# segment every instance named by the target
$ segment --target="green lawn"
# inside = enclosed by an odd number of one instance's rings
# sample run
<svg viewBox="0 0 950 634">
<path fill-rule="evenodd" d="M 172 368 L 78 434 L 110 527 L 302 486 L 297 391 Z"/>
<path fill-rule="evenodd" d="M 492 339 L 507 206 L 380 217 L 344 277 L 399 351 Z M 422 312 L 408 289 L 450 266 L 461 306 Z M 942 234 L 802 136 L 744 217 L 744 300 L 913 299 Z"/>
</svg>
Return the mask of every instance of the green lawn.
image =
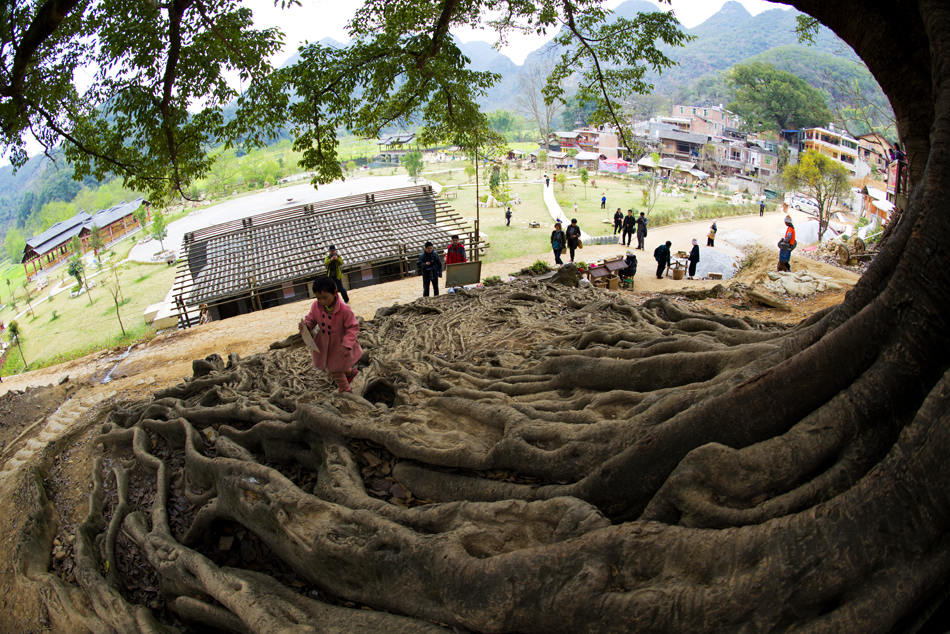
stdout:
<svg viewBox="0 0 950 634">
<path fill-rule="evenodd" d="M 91 300 L 84 294 L 71 299 L 68 292 L 62 292 L 49 301 L 49 293 L 66 276 L 65 265 L 53 272 L 48 286 L 33 299 L 34 315 L 26 314 L 17 319 L 21 330 L 23 352 L 31 370 L 80 356 L 91 351 L 131 342 L 149 335 L 143 317 L 144 308 L 164 298 L 174 279 L 176 268 L 161 264 L 138 264 L 126 263 L 120 267 L 118 277 L 124 300 L 120 298 L 119 314 L 127 334 L 123 338 L 116 314 L 115 302 L 107 287 L 113 280 L 111 273 L 91 271 L 90 284 L 95 283 L 95 287 L 91 289 Z M 8 355 L 2 373 L 6 375 L 23 370 L 19 352 L 14 348 Z M 6 323 L 26 306 L 25 301 L 19 300 L 15 312 L 9 305 L 0 312 L 0 318 Z M 127 252 L 131 242 L 125 240 L 120 251 Z"/>
</svg>

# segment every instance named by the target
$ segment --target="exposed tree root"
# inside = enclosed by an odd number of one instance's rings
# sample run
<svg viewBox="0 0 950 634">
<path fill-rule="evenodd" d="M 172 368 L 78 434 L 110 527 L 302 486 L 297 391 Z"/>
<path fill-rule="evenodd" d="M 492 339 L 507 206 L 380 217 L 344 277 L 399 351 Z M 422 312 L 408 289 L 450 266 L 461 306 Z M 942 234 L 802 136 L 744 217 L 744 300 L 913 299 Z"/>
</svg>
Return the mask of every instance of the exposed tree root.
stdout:
<svg viewBox="0 0 950 634">
<path fill-rule="evenodd" d="M 144 401 L 113 409 L 98 438 L 103 447 L 87 518 L 77 531 L 75 588 L 39 570 L 48 527 L 25 557 L 31 578 L 54 589 L 47 601 L 60 611 L 80 605 L 73 618 L 91 629 L 156 632 L 166 627 L 236 631 L 429 631 L 451 626 L 480 631 L 675 631 L 736 628 L 781 629 L 802 622 L 832 630 L 846 618 L 858 623 L 883 588 L 906 582 L 903 608 L 915 606 L 927 589 L 910 571 L 926 562 L 926 580 L 945 579 L 950 564 L 941 535 L 928 533 L 925 553 L 889 540 L 895 531 L 928 530 L 916 517 L 881 519 L 881 536 L 858 557 L 846 544 L 858 529 L 852 503 L 880 507 L 869 492 L 880 471 L 899 468 L 901 451 L 915 451 L 911 419 L 939 409 L 947 387 L 914 392 L 915 372 L 893 367 L 900 357 L 854 355 L 843 366 L 858 380 L 824 375 L 809 358 L 817 346 L 851 346 L 847 335 L 837 340 L 823 317 L 791 329 L 690 312 L 662 298 L 637 306 L 584 289 L 566 290 L 528 282 L 396 307 L 363 327 L 364 361 L 355 395 L 335 395 L 326 379 L 309 370 L 308 353 L 294 336 L 249 359 L 211 357 L 194 363 L 195 377 Z M 796 404 L 768 400 L 761 386 L 793 375 L 811 391 Z M 129 583 L 137 565 L 155 579 L 153 598 L 144 606 Z M 904 402 L 875 389 L 884 372 L 909 396 Z M 811 572 L 826 565 L 828 543 L 843 553 L 831 578 Z M 49 526 L 49 502 L 37 501 L 36 528 Z M 883 622 L 896 624 L 906 610 L 894 609 Z M 491 319 L 504 313 L 505 330 Z"/>
</svg>

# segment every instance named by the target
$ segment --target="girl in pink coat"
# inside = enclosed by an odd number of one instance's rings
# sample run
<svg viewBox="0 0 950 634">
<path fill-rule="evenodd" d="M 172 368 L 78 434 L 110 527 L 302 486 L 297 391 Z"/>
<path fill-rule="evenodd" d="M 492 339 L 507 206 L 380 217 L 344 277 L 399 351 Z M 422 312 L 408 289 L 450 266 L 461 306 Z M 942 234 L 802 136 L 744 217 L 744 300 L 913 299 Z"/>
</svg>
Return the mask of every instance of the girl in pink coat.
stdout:
<svg viewBox="0 0 950 634">
<path fill-rule="evenodd" d="M 298 327 L 302 331 L 306 329 L 312 331 L 315 326 L 319 326 L 319 331 L 313 334 L 313 339 L 317 349 L 311 349 L 313 367 L 329 372 L 340 392 L 351 392 L 350 383 L 358 373 L 355 366 L 363 353 L 357 339 L 359 328 L 356 318 L 350 307 L 339 298 L 336 284 L 327 277 L 319 277 L 313 283 L 313 289 L 316 299 L 307 315 L 299 322 Z"/>
</svg>

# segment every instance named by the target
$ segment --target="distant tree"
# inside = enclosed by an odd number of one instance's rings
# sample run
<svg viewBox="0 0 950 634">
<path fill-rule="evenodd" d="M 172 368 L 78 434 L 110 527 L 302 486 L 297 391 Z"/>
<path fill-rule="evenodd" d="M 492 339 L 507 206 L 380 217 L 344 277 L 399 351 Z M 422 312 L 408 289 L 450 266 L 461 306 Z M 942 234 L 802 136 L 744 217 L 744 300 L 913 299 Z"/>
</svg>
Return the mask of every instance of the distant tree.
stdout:
<svg viewBox="0 0 950 634">
<path fill-rule="evenodd" d="M 404 155 L 402 160 L 402 164 L 405 168 L 415 184 L 417 181 L 423 170 L 423 158 L 422 153 L 418 150 L 413 150 Z"/>
<path fill-rule="evenodd" d="M 818 205 L 819 242 L 828 225 L 833 207 L 843 194 L 849 190 L 849 172 L 844 166 L 822 153 L 808 150 L 799 159 L 797 164 L 787 165 L 783 171 L 783 177 L 787 186 L 803 192 L 815 199 Z"/>
<path fill-rule="evenodd" d="M 555 181 L 561 185 L 561 190 L 564 191 L 566 184 L 566 174 L 562 173 L 554 174 Z"/>
<path fill-rule="evenodd" d="M 80 253 L 74 253 L 74 255 L 69 259 L 67 269 L 68 274 L 76 278 L 78 284 L 85 289 L 90 305 L 93 303 L 90 290 L 88 283 L 88 276 L 84 275 L 84 267 Z"/>
<path fill-rule="evenodd" d="M 133 212 L 133 216 L 136 221 L 143 230 L 144 230 L 148 220 L 148 212 L 146 207 L 142 205 Z"/>
<path fill-rule="evenodd" d="M 70 250 L 73 254 L 80 255 L 80 256 L 84 253 L 83 244 L 81 240 L 77 234 L 70 241 Z"/>
<path fill-rule="evenodd" d="M 473 162 L 466 165 L 464 169 L 467 179 L 471 180 L 475 174 L 476 170 L 475 166 Z"/>
<path fill-rule="evenodd" d="M 104 246 L 101 229 L 96 225 L 91 226 L 89 244 L 93 251 L 96 259 L 99 260 L 99 252 Z"/>
<path fill-rule="evenodd" d="M 160 241 L 160 245 L 163 251 L 165 251 L 163 241 L 166 236 L 167 237 L 167 227 L 165 218 L 161 211 L 156 210 L 152 221 L 151 234 L 152 237 Z"/>
<path fill-rule="evenodd" d="M 590 180 L 590 176 L 586 167 L 581 167 L 579 172 L 580 179 L 584 186 L 584 197 L 586 200 L 586 191 L 587 185 Z"/>
<path fill-rule="evenodd" d="M 35 318 L 35 314 L 32 308 L 31 301 L 33 298 L 33 292 L 29 285 L 29 281 L 25 280 L 22 285 L 23 290 L 24 294 L 24 298 L 28 305 L 29 313 L 30 311 L 31 316 Z"/>
<path fill-rule="evenodd" d="M 647 184 L 642 191 L 642 203 L 646 210 L 646 215 L 649 215 L 654 209 L 660 190 L 660 179 L 658 175 L 658 167 L 651 170 L 649 179 Z M 662 157 L 656 152 L 652 152 L 650 156 L 654 166 L 658 166 Z"/>
<path fill-rule="evenodd" d="M 5 237 L 5 246 L 6 252 L 11 261 L 16 262 L 21 262 L 26 244 L 23 234 L 15 227 L 9 227 Z"/>
<path fill-rule="evenodd" d="M 107 287 L 107 288 L 114 300 L 115 305 L 116 315 L 123 337 L 127 336 L 126 335 L 120 313 L 120 302 L 121 290 L 118 282 L 118 278 L 116 275 L 115 281 Z"/>
<path fill-rule="evenodd" d="M 22 361 L 23 359 L 24 368 L 29 368 L 22 350 L 21 343 L 22 334 L 18 322 L 14 320 L 8 324 L 7 330 L 9 341 L 16 344 L 21 356 Z"/>
<path fill-rule="evenodd" d="M 12 282 L 10 278 L 6 278 L 6 283 L 8 287 L 8 291 L 10 295 L 10 301 L 11 307 L 15 308 L 16 304 L 14 291 L 12 289 Z"/>
<path fill-rule="evenodd" d="M 570 130 L 575 128 L 579 125 L 584 127 L 597 108 L 595 101 L 582 101 L 576 93 L 567 99 L 561 117 L 562 124 L 564 128 Z"/>
<path fill-rule="evenodd" d="M 538 150 L 537 161 L 540 170 L 542 169 L 544 164 L 547 162 L 547 153 L 544 149 Z"/>
<path fill-rule="evenodd" d="M 500 134 L 505 135 L 510 133 L 514 130 L 516 123 L 515 114 L 507 110 L 496 110 L 488 113 L 488 116 L 491 127 Z"/>
<path fill-rule="evenodd" d="M 751 131 L 795 129 L 827 125 L 833 117 L 821 92 L 796 76 L 761 62 L 735 65 L 727 76 L 735 92 L 735 99 L 728 107 L 743 119 L 745 128 Z"/>
<path fill-rule="evenodd" d="M 518 95 L 516 99 L 518 106 L 529 118 L 534 120 L 544 147 L 549 149 L 548 140 L 554 128 L 554 120 L 563 108 L 563 104 L 558 101 L 549 101 L 542 92 L 547 82 L 547 78 L 556 65 L 554 59 L 545 59 L 527 66 L 520 75 Z"/>
</svg>

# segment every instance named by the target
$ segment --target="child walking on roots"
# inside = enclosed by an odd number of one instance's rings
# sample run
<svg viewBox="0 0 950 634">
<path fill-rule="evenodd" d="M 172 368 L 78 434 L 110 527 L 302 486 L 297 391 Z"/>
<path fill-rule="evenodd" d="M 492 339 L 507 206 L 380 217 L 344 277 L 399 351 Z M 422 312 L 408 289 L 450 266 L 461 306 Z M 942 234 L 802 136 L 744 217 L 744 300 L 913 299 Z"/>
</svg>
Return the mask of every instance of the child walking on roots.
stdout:
<svg viewBox="0 0 950 634">
<path fill-rule="evenodd" d="M 340 393 L 352 391 L 350 385 L 357 373 L 356 364 L 363 354 L 357 339 L 359 328 L 356 318 L 350 307 L 339 298 L 336 283 L 327 277 L 319 277 L 313 283 L 313 291 L 316 298 L 309 312 L 298 324 L 302 337 L 310 349 L 314 368 L 324 370 L 330 374 L 337 386 Z"/>
</svg>

